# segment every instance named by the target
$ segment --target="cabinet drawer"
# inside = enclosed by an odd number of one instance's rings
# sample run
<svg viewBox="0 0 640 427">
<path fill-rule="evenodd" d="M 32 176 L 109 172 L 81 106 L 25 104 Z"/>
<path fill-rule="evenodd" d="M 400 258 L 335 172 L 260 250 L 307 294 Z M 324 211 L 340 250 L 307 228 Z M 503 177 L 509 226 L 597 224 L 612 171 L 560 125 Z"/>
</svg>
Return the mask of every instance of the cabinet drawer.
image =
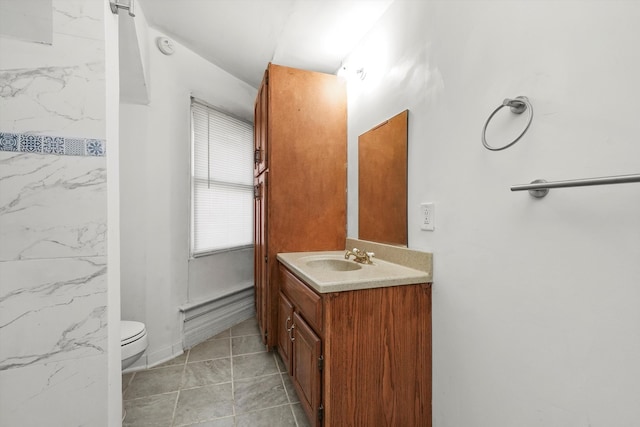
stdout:
<svg viewBox="0 0 640 427">
<path fill-rule="evenodd" d="M 314 292 L 306 285 L 289 271 L 282 265 L 279 266 L 280 274 L 280 284 L 282 292 L 289 298 L 296 309 L 305 319 L 314 330 L 319 333 L 322 332 L 322 300 L 320 296 Z"/>
</svg>

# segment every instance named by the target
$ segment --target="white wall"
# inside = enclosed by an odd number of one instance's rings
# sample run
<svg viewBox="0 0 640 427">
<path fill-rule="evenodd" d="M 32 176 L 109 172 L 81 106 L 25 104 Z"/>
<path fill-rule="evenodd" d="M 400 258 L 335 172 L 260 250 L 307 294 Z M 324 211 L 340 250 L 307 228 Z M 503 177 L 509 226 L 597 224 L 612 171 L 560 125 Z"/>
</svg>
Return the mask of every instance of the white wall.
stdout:
<svg viewBox="0 0 640 427">
<path fill-rule="evenodd" d="M 146 322 L 149 339 L 148 364 L 153 364 L 166 359 L 182 351 L 181 325 L 178 307 L 186 303 L 216 297 L 253 277 L 252 249 L 221 255 L 222 263 L 213 256 L 189 260 L 190 181 L 190 95 L 194 96 L 235 115 L 252 121 L 254 100 L 257 90 L 201 58 L 177 42 L 173 56 L 164 56 L 155 46 L 155 39 L 164 34 L 149 28 L 147 43 L 149 54 L 149 93 L 150 101 L 148 105 L 121 105 L 121 164 L 122 288 L 122 317 Z"/>
<path fill-rule="evenodd" d="M 139 104 L 148 104 L 149 100 L 148 90 L 149 72 L 149 61 L 148 26 L 142 9 L 136 7 L 135 17 L 128 16 L 128 12 L 122 10 L 118 11 L 120 16 L 118 30 L 118 38 L 123 41 L 118 45 L 119 63 L 119 74 L 120 82 L 119 87 L 120 101 L 124 103 Z"/>
<path fill-rule="evenodd" d="M 366 66 L 368 75 L 362 83 L 349 85 L 349 236 L 357 236 L 357 137 L 374 125 L 408 107 L 409 111 L 409 247 L 434 252 L 433 323 L 433 391 L 434 427 L 633 426 L 640 420 L 640 198 L 639 184 L 552 190 L 542 201 L 509 190 L 509 186 L 540 178 L 556 180 L 640 172 L 639 120 L 640 70 L 640 2 L 440 1 L 397 0 L 350 58 L 355 66 Z M 506 97 L 528 96 L 536 111 L 530 130 L 519 143 L 503 152 L 490 152 L 480 145 L 481 128 L 489 115 Z M 427 200 L 436 202 L 436 231 L 419 231 L 418 206 Z M 519 130 L 497 131 L 511 121 L 521 127 L 523 118 L 504 111 L 489 136 L 497 145 Z"/>
</svg>

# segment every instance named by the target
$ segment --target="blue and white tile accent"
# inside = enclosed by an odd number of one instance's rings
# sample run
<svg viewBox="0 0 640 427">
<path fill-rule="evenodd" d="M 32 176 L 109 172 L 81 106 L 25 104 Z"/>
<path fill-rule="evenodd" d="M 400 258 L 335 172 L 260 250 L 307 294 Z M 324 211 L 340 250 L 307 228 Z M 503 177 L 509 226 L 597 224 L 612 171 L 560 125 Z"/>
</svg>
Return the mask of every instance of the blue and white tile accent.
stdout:
<svg viewBox="0 0 640 427">
<path fill-rule="evenodd" d="M 99 139 L 77 138 L 32 134 L 25 134 L 4 132 L 0 132 L 0 151 L 54 154 L 58 155 L 77 156 L 87 156 L 102 157 L 106 155 L 106 145 L 105 140 Z"/>
<path fill-rule="evenodd" d="M 94 156 L 104 156 L 104 143 L 102 140 L 94 139 L 87 139 L 85 145 L 85 150 L 87 155 Z"/>
<path fill-rule="evenodd" d="M 53 154 L 64 155 L 64 138 L 59 137 L 43 136 L 43 143 L 42 152 L 45 154 Z"/>
<path fill-rule="evenodd" d="M 87 140 L 82 139 L 70 138 L 66 138 L 64 143 L 64 147 L 65 155 L 84 156 L 86 151 L 85 148 L 85 141 Z"/>
<path fill-rule="evenodd" d="M 38 135 L 27 134 L 23 134 L 20 138 L 20 151 L 25 152 L 37 153 L 42 152 L 42 136 Z"/>
<path fill-rule="evenodd" d="M 12 133 L 0 133 L 0 151 L 11 151 L 15 152 L 19 151 L 19 141 L 20 135 Z"/>
</svg>

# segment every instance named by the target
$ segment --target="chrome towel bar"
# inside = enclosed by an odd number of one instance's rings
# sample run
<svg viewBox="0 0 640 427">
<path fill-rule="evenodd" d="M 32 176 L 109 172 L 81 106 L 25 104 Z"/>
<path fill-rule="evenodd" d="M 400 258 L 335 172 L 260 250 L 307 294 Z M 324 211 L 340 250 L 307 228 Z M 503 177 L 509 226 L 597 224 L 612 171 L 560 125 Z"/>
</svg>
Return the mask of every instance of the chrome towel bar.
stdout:
<svg viewBox="0 0 640 427">
<path fill-rule="evenodd" d="M 521 191 L 528 190 L 531 196 L 537 198 L 541 198 L 545 196 L 551 188 L 577 187 L 582 186 L 604 185 L 640 182 L 640 174 L 632 174 L 628 175 L 622 175 L 606 177 L 601 177 L 569 180 L 550 182 L 540 179 L 533 181 L 529 184 L 524 184 L 511 186 L 511 191 Z"/>
</svg>

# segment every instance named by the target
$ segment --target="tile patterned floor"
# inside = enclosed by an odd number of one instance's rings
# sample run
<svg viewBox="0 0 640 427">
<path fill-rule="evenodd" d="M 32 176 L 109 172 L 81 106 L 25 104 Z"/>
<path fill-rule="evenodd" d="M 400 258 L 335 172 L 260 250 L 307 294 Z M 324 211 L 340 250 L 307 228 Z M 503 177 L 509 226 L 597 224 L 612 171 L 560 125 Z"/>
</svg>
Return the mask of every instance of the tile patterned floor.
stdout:
<svg viewBox="0 0 640 427">
<path fill-rule="evenodd" d="M 157 427 L 189 426 L 212 427 L 305 427 L 309 425 L 285 368 L 276 352 L 266 352 L 260 340 L 257 322 L 254 318 L 241 323 L 187 351 L 182 355 L 157 367 L 122 375 L 125 415 L 123 426 L 132 427 L 152 426 Z"/>
</svg>

